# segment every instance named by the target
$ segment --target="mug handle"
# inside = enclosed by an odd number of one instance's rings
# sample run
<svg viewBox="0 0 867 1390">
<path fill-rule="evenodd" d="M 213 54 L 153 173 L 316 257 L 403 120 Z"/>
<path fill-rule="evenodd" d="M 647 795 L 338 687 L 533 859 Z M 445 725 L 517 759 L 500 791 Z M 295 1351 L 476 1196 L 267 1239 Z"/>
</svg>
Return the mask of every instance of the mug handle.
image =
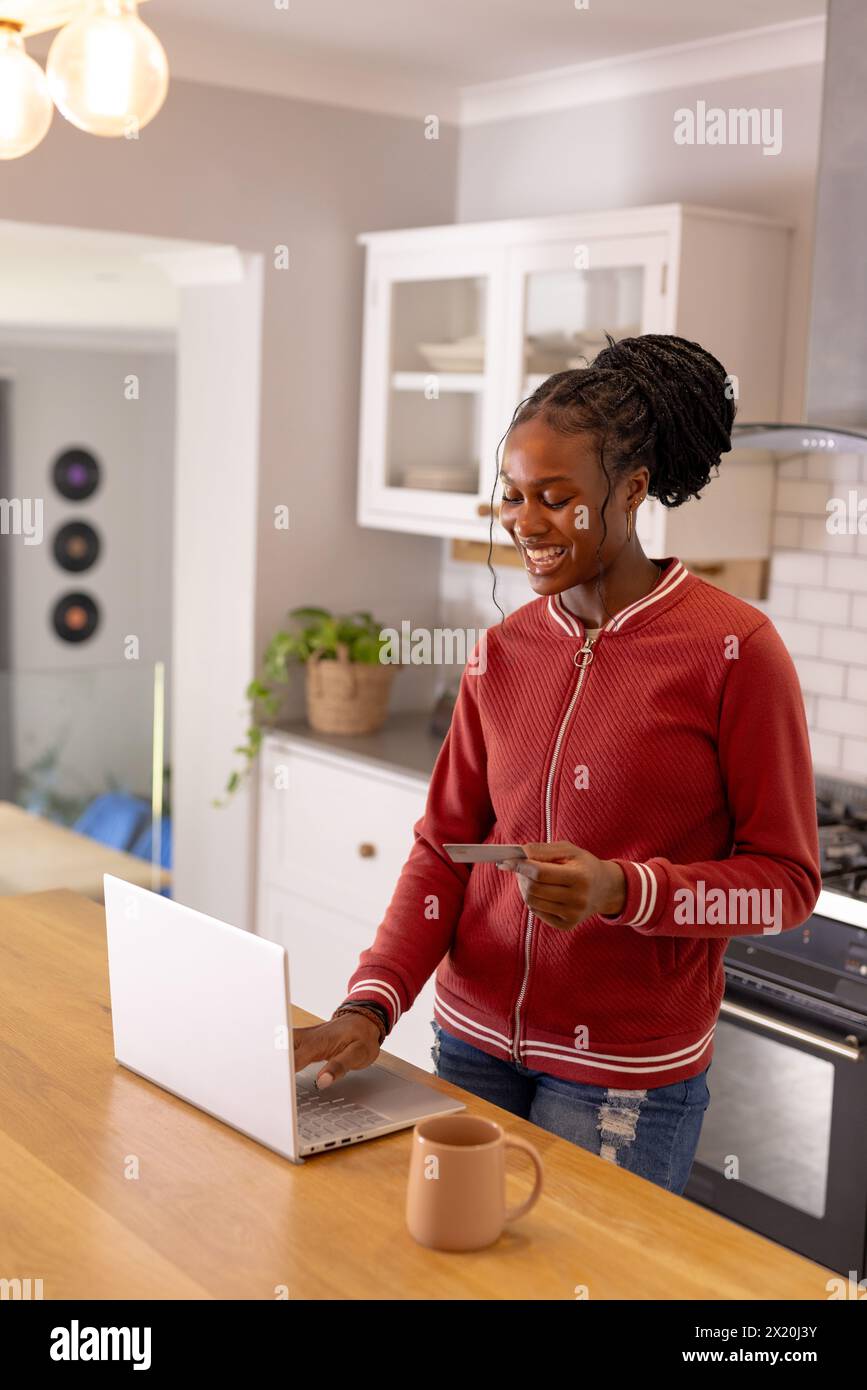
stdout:
<svg viewBox="0 0 867 1390">
<path fill-rule="evenodd" d="M 513 1209 L 507 1209 L 505 1216 L 505 1221 L 510 1222 L 526 1214 L 535 1204 L 541 1194 L 543 1183 L 543 1167 L 541 1158 L 537 1150 L 528 1142 L 517 1137 L 506 1135 L 504 1141 L 506 1147 L 521 1150 L 529 1155 L 535 1167 L 535 1182 L 533 1190 L 528 1198 L 522 1203 Z"/>
</svg>

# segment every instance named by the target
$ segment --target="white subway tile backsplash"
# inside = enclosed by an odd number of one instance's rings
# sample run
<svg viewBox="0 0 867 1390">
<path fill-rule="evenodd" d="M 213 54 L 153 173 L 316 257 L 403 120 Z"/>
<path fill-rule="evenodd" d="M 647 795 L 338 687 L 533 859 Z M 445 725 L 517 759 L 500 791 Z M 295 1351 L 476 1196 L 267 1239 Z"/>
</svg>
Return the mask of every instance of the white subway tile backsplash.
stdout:
<svg viewBox="0 0 867 1390">
<path fill-rule="evenodd" d="M 827 529 L 827 517 L 822 518 L 803 518 L 801 522 L 802 547 L 808 551 L 821 551 L 840 556 L 855 553 L 856 537 L 845 535 L 832 535 Z"/>
<path fill-rule="evenodd" d="M 801 543 L 801 530 L 802 522 L 800 516 L 775 516 L 771 536 L 773 546 L 775 550 L 799 550 Z"/>
<path fill-rule="evenodd" d="M 779 512 L 813 517 L 826 515 L 826 505 L 829 495 L 829 484 L 825 482 L 804 480 L 778 481 L 776 497 L 776 508 Z"/>
<path fill-rule="evenodd" d="M 816 723 L 821 731 L 858 737 L 865 734 L 865 709 L 856 704 L 843 700 L 820 697 L 818 703 Z"/>
<path fill-rule="evenodd" d="M 843 740 L 842 757 L 842 766 L 841 770 L 844 776 L 867 776 L 867 737 L 860 739 L 854 739 L 848 738 Z"/>
<path fill-rule="evenodd" d="M 799 454 L 791 458 L 780 461 L 777 468 L 777 478 L 787 480 L 806 478 L 806 463 L 803 455 Z"/>
<path fill-rule="evenodd" d="M 841 739 L 837 736 L 811 728 L 809 734 L 814 765 L 816 769 L 822 772 L 835 774 L 839 776 L 842 772 L 841 755 Z"/>
<path fill-rule="evenodd" d="M 775 621 L 775 625 L 791 656 L 817 656 L 819 652 L 821 629 L 816 625 L 784 619 Z"/>
<path fill-rule="evenodd" d="M 771 582 L 766 608 L 793 657 L 804 697 L 814 765 L 819 772 L 842 777 L 867 777 L 867 536 L 829 532 L 827 502 L 836 495 L 848 502 L 851 485 L 867 482 L 867 456 L 816 454 L 786 461 L 778 470 L 777 507 L 772 533 Z M 855 487 L 859 498 L 864 489 Z"/>
<path fill-rule="evenodd" d="M 827 583 L 829 588 L 861 592 L 867 592 L 867 561 L 862 558 L 847 558 L 829 557 L 827 561 Z"/>
<path fill-rule="evenodd" d="M 867 666 L 867 635 L 863 632 L 854 629 L 836 628 L 823 628 L 820 645 L 821 659 L 840 662 L 849 665 L 853 664 Z"/>
<path fill-rule="evenodd" d="M 796 616 L 805 620 L 844 626 L 849 623 L 851 600 L 850 594 L 840 591 L 833 591 L 823 588 L 802 588 L 797 591 Z"/>
<path fill-rule="evenodd" d="M 856 454 L 847 454 L 824 453 L 807 455 L 806 460 L 806 479 L 857 483 L 860 478 L 860 466 L 861 456 Z"/>
<path fill-rule="evenodd" d="M 852 491 L 860 502 L 867 479 L 867 456 L 817 453 L 785 459 L 778 465 L 776 507 L 772 530 L 771 580 L 767 601 L 757 605 L 770 616 L 793 658 L 802 689 L 815 769 L 832 776 L 867 777 L 867 534 L 833 534 L 828 528 L 828 501 L 836 496 L 849 504 Z"/>
<path fill-rule="evenodd" d="M 818 660 L 813 660 L 801 657 L 795 659 L 795 665 L 803 691 L 821 695 L 843 697 L 845 688 L 847 669 L 844 665 Z"/>
<path fill-rule="evenodd" d="M 761 608 L 774 618 L 787 618 L 795 616 L 796 604 L 799 592 L 795 587 L 775 583 L 770 585 L 768 599 L 763 603 L 759 601 L 753 601 Z"/>
<path fill-rule="evenodd" d="M 784 584 L 821 587 L 825 580 L 825 561 L 823 556 L 806 554 L 801 550 L 775 552 L 771 558 L 771 584 Z"/>
</svg>

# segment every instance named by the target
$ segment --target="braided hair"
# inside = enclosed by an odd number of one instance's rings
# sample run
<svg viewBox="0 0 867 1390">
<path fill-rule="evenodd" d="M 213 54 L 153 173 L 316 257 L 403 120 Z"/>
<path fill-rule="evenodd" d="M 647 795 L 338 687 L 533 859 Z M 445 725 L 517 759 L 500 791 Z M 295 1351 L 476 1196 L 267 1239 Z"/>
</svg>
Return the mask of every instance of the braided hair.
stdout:
<svg viewBox="0 0 867 1390">
<path fill-rule="evenodd" d="M 649 469 L 648 494 L 670 509 L 681 505 L 691 497 L 698 497 L 711 478 L 711 469 L 718 469 L 721 454 L 729 451 L 736 407 L 726 371 L 718 359 L 695 342 L 677 336 L 649 334 L 617 341 L 606 333 L 607 344 L 590 366 L 553 373 L 517 407 L 501 445 L 513 428 L 537 417 L 563 436 L 590 432 L 598 439 L 600 465 L 608 486 L 602 509 L 603 534 L 600 551 L 608 532 L 605 514 L 614 483 L 642 465 Z M 497 479 L 494 484 L 488 565 L 497 582 L 490 560 L 493 544 L 493 508 Z"/>
</svg>

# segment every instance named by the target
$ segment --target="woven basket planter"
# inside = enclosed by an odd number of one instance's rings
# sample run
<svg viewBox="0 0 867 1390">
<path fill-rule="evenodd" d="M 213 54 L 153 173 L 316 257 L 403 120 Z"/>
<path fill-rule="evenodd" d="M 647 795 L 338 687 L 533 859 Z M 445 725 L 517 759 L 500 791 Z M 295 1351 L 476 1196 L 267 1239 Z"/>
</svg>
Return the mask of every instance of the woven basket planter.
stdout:
<svg viewBox="0 0 867 1390">
<path fill-rule="evenodd" d="M 306 663 L 306 696 L 308 721 L 313 729 L 321 733 L 340 734 L 361 734 L 376 732 L 386 721 L 391 686 L 397 666 L 393 664 L 351 662 L 346 644 L 337 644 L 337 659 L 322 659 L 322 653 L 312 652 Z"/>
</svg>

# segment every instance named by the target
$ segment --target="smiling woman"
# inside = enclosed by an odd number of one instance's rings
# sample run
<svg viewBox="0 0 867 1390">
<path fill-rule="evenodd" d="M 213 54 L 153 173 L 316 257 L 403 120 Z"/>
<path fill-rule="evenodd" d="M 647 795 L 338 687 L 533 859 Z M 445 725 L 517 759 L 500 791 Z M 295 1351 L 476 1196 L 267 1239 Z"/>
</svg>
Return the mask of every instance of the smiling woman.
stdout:
<svg viewBox="0 0 867 1390">
<path fill-rule="evenodd" d="M 649 591 L 659 580 L 660 568 L 645 556 L 635 533 L 635 512 L 648 494 L 671 508 L 700 495 L 723 451 L 730 449 L 735 407 L 724 365 L 697 344 L 675 336 L 647 335 L 613 342 L 597 356 L 592 366 L 553 374 L 517 409 L 507 434 L 500 480 L 504 486 L 499 522 L 521 552 L 529 577 L 537 594 L 557 592 L 594 627 Z"/>
<path fill-rule="evenodd" d="M 814 794 L 804 706 L 792 661 L 771 623 L 759 610 L 692 575 L 676 556 L 645 556 L 633 520 L 647 494 L 671 508 L 699 495 L 729 445 L 734 410 L 724 366 L 696 343 L 652 335 L 612 342 L 587 369 L 557 372 L 518 408 L 505 438 L 501 522 L 520 551 L 535 598 L 487 631 L 484 674 L 468 663 L 408 859 L 373 944 L 365 951 L 331 1022 L 296 1033 L 296 1066 L 323 1057 L 322 1082 L 373 1061 L 383 1040 L 369 1011 L 376 1010 L 389 1033 L 436 969 L 434 1061 L 440 1076 L 674 1192 L 686 1187 L 709 1097 L 707 1080 L 724 983 L 723 957 L 729 937 L 790 929 L 810 916 L 820 885 Z M 526 857 L 509 864 L 451 862 L 444 844 L 520 845 Z M 747 909 L 757 895 L 779 904 L 771 928 Z"/>
</svg>

